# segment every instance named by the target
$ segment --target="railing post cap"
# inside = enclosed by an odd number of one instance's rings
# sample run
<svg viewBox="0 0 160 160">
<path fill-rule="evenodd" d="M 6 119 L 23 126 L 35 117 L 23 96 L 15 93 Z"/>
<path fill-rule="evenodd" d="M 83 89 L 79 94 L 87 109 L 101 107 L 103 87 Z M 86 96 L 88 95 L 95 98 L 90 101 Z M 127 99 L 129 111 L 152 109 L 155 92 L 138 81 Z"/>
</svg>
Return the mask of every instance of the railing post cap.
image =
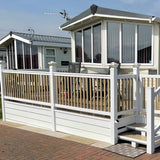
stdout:
<svg viewBox="0 0 160 160">
<path fill-rule="evenodd" d="M 2 65 L 6 63 L 5 61 L 0 60 L 0 65 Z"/>
<path fill-rule="evenodd" d="M 111 68 L 118 68 L 118 64 L 114 62 L 113 61 L 110 65 Z"/>
<path fill-rule="evenodd" d="M 137 63 L 133 65 L 133 68 L 139 68 L 141 66 L 139 65 L 141 64 Z"/>
<path fill-rule="evenodd" d="M 56 66 L 56 62 L 52 61 L 51 61 L 47 63 L 49 64 L 47 65 L 52 66 Z"/>
</svg>

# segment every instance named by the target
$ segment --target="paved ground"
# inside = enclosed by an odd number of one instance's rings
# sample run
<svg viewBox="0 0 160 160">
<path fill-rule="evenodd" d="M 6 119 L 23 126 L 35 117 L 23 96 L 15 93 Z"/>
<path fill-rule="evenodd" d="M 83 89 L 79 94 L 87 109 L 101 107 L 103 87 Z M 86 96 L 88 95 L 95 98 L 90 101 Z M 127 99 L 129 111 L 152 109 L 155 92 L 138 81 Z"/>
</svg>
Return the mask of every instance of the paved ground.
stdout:
<svg viewBox="0 0 160 160">
<path fill-rule="evenodd" d="M 82 139 L 73 138 L 73 140 L 75 141 L 71 141 L 71 136 L 67 135 L 65 139 L 63 133 L 57 134 L 58 137 L 62 136 L 62 138 L 57 138 L 55 137 L 37 133 L 29 131 L 23 130 L 21 129 L 26 129 L 24 125 L 20 127 L 24 127 L 20 129 L 16 128 L 21 126 L 20 125 L 14 124 L 12 124 L 12 127 L 8 126 L 4 123 L 0 123 L 0 160 L 127 160 L 131 158 L 129 158 L 103 150 L 102 148 L 98 148 L 93 146 L 91 146 L 91 143 L 95 144 L 98 143 L 91 140 L 86 141 L 86 145 L 84 141 L 82 145 L 82 143 L 74 142 L 77 141 L 83 141 L 83 137 Z M 160 160 L 160 148 L 156 152 L 154 155 L 145 154 L 135 159 L 137 160 Z M 31 130 L 35 131 L 33 127 Z"/>
</svg>

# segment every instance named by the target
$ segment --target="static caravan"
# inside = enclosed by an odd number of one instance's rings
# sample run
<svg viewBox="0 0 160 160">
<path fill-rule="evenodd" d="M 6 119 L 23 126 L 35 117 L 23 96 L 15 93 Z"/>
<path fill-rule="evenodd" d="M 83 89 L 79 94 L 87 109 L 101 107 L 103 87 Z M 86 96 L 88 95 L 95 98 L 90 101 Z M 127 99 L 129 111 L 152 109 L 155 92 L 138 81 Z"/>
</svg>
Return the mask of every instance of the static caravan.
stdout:
<svg viewBox="0 0 160 160">
<path fill-rule="evenodd" d="M 106 8 L 104 8 L 94 5 L 93 4 L 90 8 L 73 18 L 69 21 L 62 25 L 60 29 L 71 32 L 72 56 L 72 62 L 81 62 L 83 69 L 88 73 L 102 73 L 106 74 L 111 63 L 112 62 L 117 62 L 120 66 L 120 73 L 130 73 L 134 64 L 140 64 L 140 72 L 147 74 L 160 74 L 160 50 L 159 46 L 160 28 L 160 19 L 157 17 L 135 13 L 134 13 Z"/>
<path fill-rule="evenodd" d="M 71 60 L 71 45 L 70 38 L 64 37 L 51 36 L 45 35 L 41 35 L 24 33 L 14 32 L 10 32 L 9 34 L 0 40 L 0 46 L 4 48 L 6 48 L 6 53 L 7 69 L 48 69 L 48 62 L 51 61 L 55 61 L 57 64 L 57 69 L 62 70 L 63 70 L 67 69 L 66 65 L 67 66 Z"/>
</svg>

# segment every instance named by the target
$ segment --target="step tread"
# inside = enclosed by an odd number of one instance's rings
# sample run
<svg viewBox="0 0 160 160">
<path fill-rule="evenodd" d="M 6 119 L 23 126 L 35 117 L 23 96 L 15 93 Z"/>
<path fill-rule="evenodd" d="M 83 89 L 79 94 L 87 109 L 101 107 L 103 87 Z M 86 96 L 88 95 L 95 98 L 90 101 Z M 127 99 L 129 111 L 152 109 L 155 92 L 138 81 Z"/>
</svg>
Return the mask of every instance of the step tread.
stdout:
<svg viewBox="0 0 160 160">
<path fill-rule="evenodd" d="M 136 142 L 140 144 L 146 144 L 147 140 L 147 137 L 145 136 L 140 135 L 138 132 L 134 131 L 128 131 L 124 132 L 120 134 L 119 135 L 119 139 L 123 139 L 124 140 Z"/>
<path fill-rule="evenodd" d="M 135 124 L 131 124 L 127 126 L 127 128 L 139 131 L 142 131 L 147 132 L 147 128 L 146 124 L 140 123 L 139 124 L 133 123 Z"/>
</svg>

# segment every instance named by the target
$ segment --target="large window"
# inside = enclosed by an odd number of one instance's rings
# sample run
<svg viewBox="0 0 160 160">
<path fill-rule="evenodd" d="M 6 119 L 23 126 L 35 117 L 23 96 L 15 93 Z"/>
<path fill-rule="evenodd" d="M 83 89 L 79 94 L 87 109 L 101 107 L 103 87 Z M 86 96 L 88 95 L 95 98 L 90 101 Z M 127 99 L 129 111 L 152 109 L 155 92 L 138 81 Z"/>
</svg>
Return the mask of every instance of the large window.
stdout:
<svg viewBox="0 0 160 160">
<path fill-rule="evenodd" d="M 78 31 L 80 32 L 76 32 L 75 35 L 75 42 L 76 56 L 76 62 L 82 62 L 82 31 Z"/>
<path fill-rule="evenodd" d="M 88 28 L 83 31 L 84 46 L 84 62 L 91 62 L 91 28 Z"/>
<path fill-rule="evenodd" d="M 32 44 L 32 49 L 31 47 L 32 53 L 32 67 L 33 69 L 37 69 L 38 67 L 38 47 L 33 45 Z"/>
<path fill-rule="evenodd" d="M 150 25 L 140 25 L 124 23 L 112 22 L 107 22 L 107 63 L 115 62 L 120 63 L 151 63 L 152 59 L 152 26 Z"/>
<path fill-rule="evenodd" d="M 93 27 L 93 62 L 96 63 L 101 63 L 101 25 L 99 24 L 94 26 Z"/>
<path fill-rule="evenodd" d="M 30 45 L 25 43 L 24 44 L 24 55 L 25 65 L 25 69 L 31 69 L 31 64 L 30 51 Z"/>
<path fill-rule="evenodd" d="M 28 44 L 18 40 L 16 40 L 16 45 L 17 57 L 15 57 L 15 50 L 14 41 L 9 44 L 8 47 L 8 61 L 9 69 L 16 69 L 14 68 L 19 69 L 38 69 L 38 47 L 33 45 Z M 16 67 L 16 63 L 15 58 L 17 58 L 17 68 Z"/>
<path fill-rule="evenodd" d="M 119 38 L 120 24 L 118 23 L 114 23 L 110 22 L 112 23 L 108 23 L 108 26 L 107 31 L 108 29 L 107 36 L 107 61 L 108 63 L 115 62 L 119 63 L 119 53 L 120 49 L 119 44 Z"/>
<path fill-rule="evenodd" d="M 101 63 L 101 24 L 97 24 L 89 27 L 85 29 L 83 29 L 77 32 L 75 32 L 75 46 L 76 62 L 93 63 Z"/>
<path fill-rule="evenodd" d="M 8 65 L 9 69 L 15 69 L 15 52 L 14 45 L 14 41 L 13 41 L 8 45 L 7 49 L 8 55 Z"/>
<path fill-rule="evenodd" d="M 151 63 L 151 54 L 152 42 L 151 38 L 152 34 L 152 27 L 150 26 L 139 25 L 138 28 L 138 54 L 137 59 L 138 63 Z"/>
<path fill-rule="evenodd" d="M 135 61 L 135 25 L 133 24 L 122 24 L 122 63 L 134 63 Z"/>
<path fill-rule="evenodd" d="M 18 69 L 23 69 L 23 53 L 22 46 L 22 42 L 17 40 L 16 42 L 17 46 L 17 57 Z"/>
</svg>

